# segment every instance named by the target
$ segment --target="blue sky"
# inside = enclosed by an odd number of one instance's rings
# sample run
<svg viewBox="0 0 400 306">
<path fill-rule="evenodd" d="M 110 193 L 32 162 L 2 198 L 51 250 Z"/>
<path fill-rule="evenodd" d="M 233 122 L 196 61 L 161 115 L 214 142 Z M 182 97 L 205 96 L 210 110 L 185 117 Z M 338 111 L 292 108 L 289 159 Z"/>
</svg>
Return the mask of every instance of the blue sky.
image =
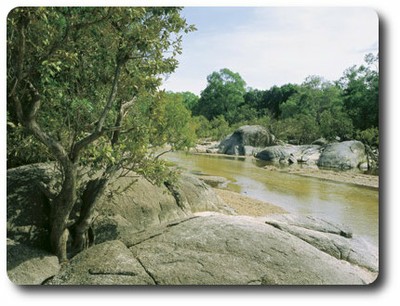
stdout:
<svg viewBox="0 0 400 306">
<path fill-rule="evenodd" d="M 371 8 L 339 8 L 269 7 L 186 7 L 182 13 L 189 23 L 197 25 L 197 31 L 184 36 L 183 53 L 179 58 L 180 65 L 174 74 L 170 75 L 164 83 L 163 89 L 174 91 L 191 91 L 198 94 L 207 86 L 206 76 L 225 67 L 240 74 L 250 88 L 267 89 L 275 85 L 281 85 L 289 83 L 302 83 L 307 76 L 319 75 L 328 80 L 338 80 L 345 69 L 355 64 L 362 64 L 365 53 L 378 53 L 378 16 Z"/>
</svg>

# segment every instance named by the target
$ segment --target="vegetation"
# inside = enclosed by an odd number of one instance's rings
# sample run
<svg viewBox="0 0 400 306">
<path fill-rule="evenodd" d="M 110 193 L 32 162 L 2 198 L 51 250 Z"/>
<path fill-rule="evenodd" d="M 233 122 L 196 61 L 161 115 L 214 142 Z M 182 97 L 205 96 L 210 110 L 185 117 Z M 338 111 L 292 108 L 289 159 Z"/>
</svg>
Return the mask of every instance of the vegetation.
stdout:
<svg viewBox="0 0 400 306">
<path fill-rule="evenodd" d="M 197 138 L 221 139 L 238 127 L 245 124 L 259 124 L 265 126 L 279 139 L 299 144 L 309 143 L 320 137 L 348 139 L 357 138 L 372 146 L 379 145 L 379 93 L 378 56 L 367 55 L 365 65 L 348 68 L 339 81 L 329 82 L 317 76 L 308 77 L 301 85 L 287 84 L 264 90 L 246 88 L 246 83 L 239 74 L 224 68 L 207 76 L 208 84 L 199 97 L 190 92 L 174 93 L 158 91 L 162 75 L 172 73 L 177 66 L 176 56 L 181 53 L 182 35 L 195 29 L 180 16 L 180 8 L 86 8 L 59 7 L 55 8 L 16 8 L 9 15 L 7 21 L 7 166 L 14 167 L 36 162 L 53 161 L 60 167 L 59 185 L 51 191 L 45 186 L 37 185 L 49 199 L 51 206 L 51 247 L 61 262 L 66 260 L 68 252 L 76 253 L 87 247 L 95 206 L 103 200 L 106 188 L 112 179 L 130 173 L 143 176 L 155 184 L 170 183 L 175 177 L 160 156 L 170 150 L 186 149 L 194 145 Z M 73 243 L 72 250 L 67 250 L 68 234 Z M 78 211 L 78 215 L 72 215 L 72 211 Z"/>
<path fill-rule="evenodd" d="M 169 179 L 169 170 L 159 158 L 159 147 L 167 143 L 178 149 L 191 144 L 194 138 L 189 129 L 190 114 L 181 103 L 171 103 L 171 95 L 159 93 L 157 89 L 161 81 L 160 75 L 173 72 L 177 66 L 176 55 L 180 53 L 182 34 L 195 30 L 180 15 L 180 8 L 60 8 L 15 8 L 7 18 L 8 154 L 8 164 L 12 166 L 34 161 L 51 160 L 58 162 L 62 174 L 57 191 L 53 194 L 44 186 L 39 186 L 51 201 L 51 246 L 61 262 L 67 259 L 67 245 L 68 233 L 73 231 L 73 252 L 78 252 L 87 247 L 89 230 L 93 217 L 94 208 L 103 198 L 105 189 L 113 177 L 132 171 L 145 177 L 157 184 Z M 89 179 L 84 180 L 77 171 L 83 167 L 89 170 Z M 75 207 L 80 207 L 80 213 L 75 220 L 71 213 Z M 22 150 L 30 152 L 24 157 Z"/>
<path fill-rule="evenodd" d="M 190 103 L 186 103 L 200 126 L 197 133 L 200 138 L 208 137 L 219 140 L 241 125 L 248 124 L 259 124 L 268 128 L 278 139 L 297 144 L 307 144 L 321 137 L 331 140 L 336 139 L 358 139 L 372 146 L 379 146 L 379 88 L 378 57 L 368 53 L 365 57 L 365 64 L 358 67 L 354 66 L 345 71 L 342 78 L 334 82 L 329 82 L 318 76 L 309 76 L 301 85 L 289 84 L 273 87 L 267 90 L 251 89 L 245 89 L 245 82 L 238 74 L 226 69 L 214 72 L 207 78 L 208 84 L 196 101 L 193 96 Z"/>
</svg>

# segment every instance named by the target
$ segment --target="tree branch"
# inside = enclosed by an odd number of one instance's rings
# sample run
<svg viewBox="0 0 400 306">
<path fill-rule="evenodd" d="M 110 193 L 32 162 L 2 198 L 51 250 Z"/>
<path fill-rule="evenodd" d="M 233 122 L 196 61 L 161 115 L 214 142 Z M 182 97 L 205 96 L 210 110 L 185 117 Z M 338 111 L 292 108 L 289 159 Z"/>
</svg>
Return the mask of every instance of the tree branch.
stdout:
<svg viewBox="0 0 400 306">
<path fill-rule="evenodd" d="M 93 133 L 84 138 L 75 144 L 71 153 L 72 154 L 71 158 L 74 159 L 78 156 L 80 151 L 85 147 L 97 139 L 102 136 L 105 131 L 103 128 L 104 123 L 108 114 L 111 109 L 116 97 L 121 69 L 122 63 L 117 63 L 116 68 L 114 74 L 113 82 L 108 100 L 96 125 L 95 129 Z"/>
<path fill-rule="evenodd" d="M 127 111 L 131 106 L 135 104 L 136 100 L 137 100 L 135 95 L 131 100 L 120 104 L 119 111 L 116 121 L 115 126 L 121 126 L 122 121 L 125 116 L 126 116 L 127 112 Z M 113 146 L 118 143 L 119 137 L 120 133 L 121 135 L 121 131 L 122 130 L 118 129 L 113 132 L 113 133 L 111 141 L 111 145 Z"/>
<path fill-rule="evenodd" d="M 42 130 L 36 121 L 36 117 L 41 105 L 40 94 L 30 81 L 26 80 L 32 99 L 32 101 L 27 116 L 25 115 L 20 98 L 16 93 L 16 89 L 23 77 L 24 61 L 26 49 L 26 38 L 25 34 L 27 22 L 19 24 L 20 34 L 17 63 L 17 73 L 16 82 L 11 93 L 18 119 L 23 126 L 28 130 L 40 141 L 51 150 L 51 151 L 60 162 L 65 166 L 68 161 L 68 157 L 67 153 L 61 144 L 55 140 Z"/>
</svg>

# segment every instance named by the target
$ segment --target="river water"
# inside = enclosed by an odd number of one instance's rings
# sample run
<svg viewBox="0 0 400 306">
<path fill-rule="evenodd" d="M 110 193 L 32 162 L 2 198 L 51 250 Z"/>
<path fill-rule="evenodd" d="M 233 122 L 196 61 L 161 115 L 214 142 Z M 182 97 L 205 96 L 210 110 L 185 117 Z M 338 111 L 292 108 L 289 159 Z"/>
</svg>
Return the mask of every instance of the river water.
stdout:
<svg viewBox="0 0 400 306">
<path fill-rule="evenodd" d="M 174 163 L 186 171 L 197 174 L 212 175 L 226 177 L 230 182 L 226 188 L 257 199 L 262 200 L 281 207 L 289 212 L 320 217 L 336 223 L 344 224 L 352 229 L 354 235 L 361 236 L 378 246 L 379 226 L 379 193 L 377 189 L 301 176 L 277 171 L 267 171 L 257 166 L 254 158 L 195 154 L 189 154 L 182 152 L 173 152 L 165 155 L 166 159 Z"/>
</svg>

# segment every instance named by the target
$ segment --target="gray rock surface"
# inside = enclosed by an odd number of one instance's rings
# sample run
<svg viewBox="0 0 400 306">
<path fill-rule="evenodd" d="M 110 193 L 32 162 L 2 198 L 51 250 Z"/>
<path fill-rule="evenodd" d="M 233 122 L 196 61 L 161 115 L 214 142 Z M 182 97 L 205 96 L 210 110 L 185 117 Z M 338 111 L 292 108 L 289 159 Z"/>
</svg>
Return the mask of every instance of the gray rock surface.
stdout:
<svg viewBox="0 0 400 306">
<path fill-rule="evenodd" d="M 247 125 L 241 127 L 235 131 L 230 135 L 220 142 L 219 147 L 218 153 L 232 155 L 253 155 L 261 149 L 267 146 L 274 144 L 275 138 L 268 130 L 261 126 L 257 125 Z"/>
<path fill-rule="evenodd" d="M 342 169 L 343 170 L 355 168 L 359 167 L 362 164 L 367 162 L 367 157 L 364 145 L 358 141 L 343 141 L 345 142 L 332 143 L 326 146 L 321 155 L 318 161 L 318 166 L 322 167 Z"/>
<path fill-rule="evenodd" d="M 132 233 L 145 230 L 150 227 L 189 217 L 195 212 L 202 211 L 213 211 L 228 212 L 228 208 L 211 189 L 207 184 L 192 176 L 183 176 L 178 182 L 176 186 L 157 186 L 153 185 L 143 178 L 138 177 L 135 183 L 131 184 L 133 179 L 129 177 L 120 178 L 109 186 L 104 203 L 97 208 L 97 216 L 94 226 L 96 243 L 117 239 L 121 232 L 128 231 Z M 48 228 L 49 202 L 37 185 L 41 183 L 51 187 L 54 183 L 54 177 L 57 172 L 54 167 L 46 164 L 36 164 L 12 169 L 7 171 L 7 237 L 20 243 L 43 249 L 50 250 L 48 239 L 49 235 Z"/>
<path fill-rule="evenodd" d="M 48 238 L 48 216 L 50 209 L 47 199 L 38 187 L 40 182 L 50 186 L 57 172 L 50 164 L 36 164 L 19 167 L 7 170 L 7 237 L 24 244 L 49 249 Z"/>
<path fill-rule="evenodd" d="M 60 266 L 57 257 L 45 251 L 18 243 L 7 238 L 7 273 L 9 278 L 14 284 L 21 285 L 40 285 L 48 278 L 58 273 Z"/>
<path fill-rule="evenodd" d="M 139 239 L 128 241 L 110 241 L 95 246 L 73 258 L 70 264 L 52 279 L 48 284 L 147 284 L 170 285 L 256 285 L 296 284 L 300 285 L 313 284 L 364 284 L 372 282 L 376 275 L 341 259 L 335 258 L 296 236 L 265 223 L 265 219 L 240 216 L 230 216 L 213 213 L 214 214 L 204 214 L 174 223 Z"/>
<path fill-rule="evenodd" d="M 316 164 L 319 158 L 321 153 L 322 147 L 318 145 L 280 145 L 274 146 L 267 147 L 262 150 L 256 154 L 256 158 L 267 162 L 276 163 L 299 163 Z"/>
<path fill-rule="evenodd" d="M 152 279 L 140 263 L 123 243 L 117 240 L 114 240 L 97 245 L 79 254 L 72 259 L 70 263 L 61 270 L 59 274 L 55 275 L 52 279 L 45 283 L 47 285 L 144 285 L 155 284 Z"/>
<path fill-rule="evenodd" d="M 8 238 L 13 237 L 8 243 L 7 271 L 11 280 L 19 284 L 116 284 L 186 284 L 224 284 L 369 284 L 376 278 L 378 269 L 377 250 L 353 236 L 350 230 L 319 219 L 292 215 L 280 215 L 258 218 L 226 215 L 232 213 L 205 183 L 192 176 L 184 176 L 176 185 L 156 187 L 141 178 L 123 193 L 116 192 L 117 186 L 123 189 L 129 185 L 129 179 L 125 178 L 110 186 L 107 199 L 98 209 L 94 229 L 96 236 L 96 245 L 74 257 L 61 271 L 56 258 L 45 251 L 25 244 L 32 237 L 37 245 L 41 240 L 34 240 L 37 229 L 46 230 L 46 204 L 39 195 L 35 201 L 35 210 L 30 216 L 23 209 L 31 210 L 30 192 L 35 192 L 34 182 L 26 178 L 33 177 L 30 171 L 40 171 L 31 167 L 8 172 Z M 20 226 L 29 228 L 21 235 Z M 44 174 L 45 180 L 51 180 L 51 175 Z M 51 173 L 50 169 L 45 169 L 45 173 Z"/>
<path fill-rule="evenodd" d="M 229 180 L 223 177 L 218 176 L 202 175 L 198 175 L 197 178 L 205 183 L 210 186 L 214 188 L 222 188 L 226 187 L 229 181 Z"/>
<path fill-rule="evenodd" d="M 348 262 L 367 269 L 372 272 L 378 272 L 378 249 L 359 237 L 353 237 L 351 230 L 342 225 L 333 224 L 323 219 L 310 216 L 306 216 L 289 214 L 277 215 L 271 217 L 267 217 L 265 222 L 281 230 L 291 234 L 303 240 L 324 252 L 338 259 L 344 260 Z"/>
<path fill-rule="evenodd" d="M 319 145 L 315 144 L 311 145 L 288 145 L 269 146 L 259 151 L 255 156 L 259 159 L 267 162 L 274 163 L 286 164 L 301 163 L 311 165 L 316 165 L 320 167 L 346 170 L 356 168 L 362 168 L 368 165 L 367 158 L 364 145 L 358 141 L 345 141 L 343 142 L 332 143 L 325 145 Z"/>
</svg>

